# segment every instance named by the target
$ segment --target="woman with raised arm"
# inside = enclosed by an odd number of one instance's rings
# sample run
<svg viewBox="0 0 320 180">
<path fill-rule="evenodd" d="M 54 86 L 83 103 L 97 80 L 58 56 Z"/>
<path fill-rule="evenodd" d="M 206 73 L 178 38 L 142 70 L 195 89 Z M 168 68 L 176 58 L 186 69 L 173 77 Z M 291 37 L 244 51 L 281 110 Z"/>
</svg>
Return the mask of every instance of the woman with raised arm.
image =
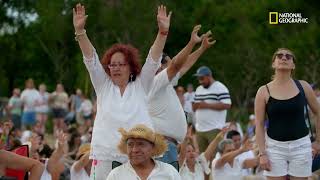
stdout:
<svg viewBox="0 0 320 180">
<path fill-rule="evenodd" d="M 196 144 L 195 145 L 196 140 L 195 136 L 191 135 L 191 131 L 190 128 L 187 136 L 181 145 L 179 156 L 179 162 L 180 170 L 179 172 L 182 179 L 187 180 L 194 180 L 192 179 L 199 180 L 204 180 L 206 175 L 204 174 L 209 175 L 211 171 L 209 167 L 209 164 L 212 160 L 215 154 L 216 149 L 218 144 L 223 138 L 228 129 L 224 128 L 211 142 L 205 151 L 199 155 L 199 149 Z"/>
<path fill-rule="evenodd" d="M 149 91 L 155 74 L 160 65 L 160 61 L 163 49 L 166 41 L 170 23 L 171 11 L 167 16 L 166 7 L 161 5 L 158 8 L 157 20 L 158 24 L 158 33 L 155 41 L 150 50 L 145 63 L 141 70 L 141 68 L 138 57 L 138 50 L 130 45 L 120 44 L 116 44 L 106 51 L 100 63 L 97 53 L 86 34 L 85 25 L 87 16 L 83 5 L 78 4 L 73 11 L 73 21 L 76 37 L 82 52 L 85 64 L 90 75 L 91 80 L 97 95 L 97 112 L 94 124 L 91 146 L 90 159 L 94 159 L 92 169 L 91 176 L 95 176 L 97 180 L 105 179 L 111 170 L 113 161 L 117 161 L 123 163 L 127 161 L 127 157 L 119 152 L 116 148 L 121 136 L 117 130 L 121 127 L 126 129 L 130 129 L 137 124 L 144 124 L 152 128 L 151 121 L 147 110 L 146 99 L 146 95 Z"/>
<path fill-rule="evenodd" d="M 291 50 L 284 48 L 279 48 L 274 54 L 272 60 L 272 67 L 275 72 L 272 81 L 260 87 L 256 95 L 255 102 L 256 130 L 256 139 L 259 149 L 260 167 L 265 170 L 264 174 L 269 179 L 285 180 L 288 174 L 291 179 L 307 179 L 311 175 L 312 155 L 311 144 L 309 136 L 309 131 L 305 121 L 305 104 L 308 103 L 318 122 L 320 119 L 320 107 L 315 95 L 310 85 L 305 81 L 300 81 L 292 79 L 292 72 L 296 66 L 296 58 Z M 319 146 L 320 138 L 320 133 L 317 131 L 317 141 L 314 143 L 315 147 Z M 268 116 L 269 124 L 265 133 L 265 113 Z M 316 129 L 320 129 L 319 124 Z"/>
</svg>

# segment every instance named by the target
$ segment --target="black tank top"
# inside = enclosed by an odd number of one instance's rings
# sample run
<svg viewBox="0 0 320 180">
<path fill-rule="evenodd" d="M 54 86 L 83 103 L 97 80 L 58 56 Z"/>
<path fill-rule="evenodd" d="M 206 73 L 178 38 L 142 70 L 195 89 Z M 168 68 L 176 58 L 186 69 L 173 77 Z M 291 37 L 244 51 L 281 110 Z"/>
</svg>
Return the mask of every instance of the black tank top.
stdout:
<svg viewBox="0 0 320 180">
<path fill-rule="evenodd" d="M 269 121 L 269 126 L 267 130 L 267 135 L 271 138 L 278 141 L 288 141 L 295 140 L 299 139 L 308 135 L 309 131 L 305 121 L 304 110 L 304 97 L 300 92 L 295 96 L 289 99 L 285 100 L 279 100 L 272 97 L 269 90 L 268 86 L 266 85 L 269 95 L 269 99 L 266 105 L 266 111 Z"/>
</svg>

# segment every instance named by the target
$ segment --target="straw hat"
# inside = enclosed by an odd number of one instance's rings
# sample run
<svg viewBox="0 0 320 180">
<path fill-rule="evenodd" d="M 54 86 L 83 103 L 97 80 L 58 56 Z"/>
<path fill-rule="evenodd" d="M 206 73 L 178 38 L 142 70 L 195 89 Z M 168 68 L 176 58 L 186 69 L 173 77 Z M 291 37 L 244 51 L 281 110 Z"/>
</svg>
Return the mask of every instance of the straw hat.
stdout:
<svg viewBox="0 0 320 180">
<path fill-rule="evenodd" d="M 76 159 L 80 158 L 81 156 L 89 152 L 90 152 L 90 144 L 88 143 L 84 144 L 83 144 L 80 146 L 76 155 Z"/>
<path fill-rule="evenodd" d="M 121 128 L 119 128 L 119 131 L 122 135 L 122 137 L 118 146 L 119 151 L 124 154 L 127 154 L 127 140 L 130 138 L 139 138 L 144 139 L 154 144 L 152 155 L 154 157 L 156 157 L 162 155 L 167 149 L 167 144 L 163 136 L 159 134 L 153 132 L 153 130 L 144 125 L 140 124 L 134 127 L 127 132 L 125 129 Z"/>
</svg>

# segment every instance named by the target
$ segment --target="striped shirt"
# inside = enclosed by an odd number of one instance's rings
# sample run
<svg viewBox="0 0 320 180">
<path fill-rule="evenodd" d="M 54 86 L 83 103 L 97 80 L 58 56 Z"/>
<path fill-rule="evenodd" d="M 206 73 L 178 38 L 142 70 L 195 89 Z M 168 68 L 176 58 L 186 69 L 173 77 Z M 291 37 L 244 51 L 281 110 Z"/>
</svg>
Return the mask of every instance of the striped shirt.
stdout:
<svg viewBox="0 0 320 180">
<path fill-rule="evenodd" d="M 231 100 L 230 96 L 229 91 L 225 85 L 218 81 L 214 81 L 210 86 L 209 88 L 205 88 L 202 86 L 200 86 L 196 89 L 194 102 L 196 103 L 199 102 L 203 101 L 210 104 L 218 103 L 220 102 L 226 104 L 231 104 Z M 218 110 L 206 109 L 199 109 L 195 111 L 196 121 L 196 130 L 202 132 L 209 131 L 215 129 L 220 129 L 224 127 L 225 125 L 226 120 L 227 110 L 217 111 Z"/>
</svg>

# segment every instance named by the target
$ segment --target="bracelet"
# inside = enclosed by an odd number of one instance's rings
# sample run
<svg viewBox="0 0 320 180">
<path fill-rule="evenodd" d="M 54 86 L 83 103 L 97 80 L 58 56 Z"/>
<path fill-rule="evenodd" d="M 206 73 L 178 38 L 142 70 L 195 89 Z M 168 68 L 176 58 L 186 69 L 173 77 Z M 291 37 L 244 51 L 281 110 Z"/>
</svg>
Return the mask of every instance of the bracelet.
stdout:
<svg viewBox="0 0 320 180">
<path fill-rule="evenodd" d="M 83 31 L 77 34 L 77 32 L 75 32 L 75 36 L 80 36 L 86 34 L 86 30 L 84 29 Z"/>
<path fill-rule="evenodd" d="M 261 157 L 268 154 L 264 153 L 266 152 L 262 153 L 258 153 L 260 154 L 257 156 Z"/>
<path fill-rule="evenodd" d="M 168 35 L 168 31 L 161 31 L 160 34 L 165 36 Z"/>
<path fill-rule="evenodd" d="M 84 29 L 83 31 L 77 34 L 77 32 L 75 32 L 75 40 L 78 41 L 79 40 L 79 36 L 82 36 L 86 34 L 86 30 Z"/>
</svg>

